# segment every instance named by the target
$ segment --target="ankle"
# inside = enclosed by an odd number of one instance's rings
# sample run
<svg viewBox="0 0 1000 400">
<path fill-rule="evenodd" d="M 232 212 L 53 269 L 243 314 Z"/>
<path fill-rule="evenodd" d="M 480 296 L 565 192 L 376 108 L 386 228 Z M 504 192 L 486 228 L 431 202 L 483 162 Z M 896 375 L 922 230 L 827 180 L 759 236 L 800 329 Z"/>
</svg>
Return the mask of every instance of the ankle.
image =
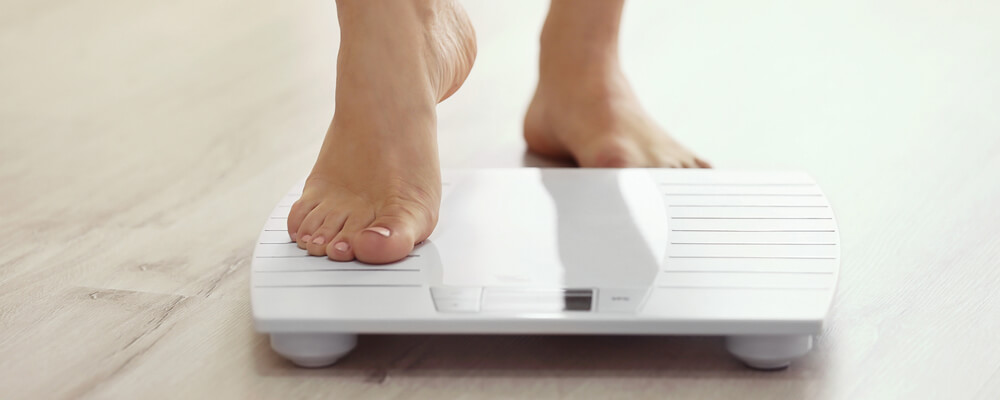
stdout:
<svg viewBox="0 0 1000 400">
<path fill-rule="evenodd" d="M 607 108 L 624 98 L 629 97 L 632 89 L 616 61 L 610 60 L 603 63 L 595 62 L 585 66 L 578 65 L 560 66 L 565 64 L 558 62 L 540 65 L 539 77 L 536 94 L 549 102 L 561 104 L 566 106 L 581 105 L 590 105 L 586 108 Z"/>
<path fill-rule="evenodd" d="M 365 71 L 348 72 L 355 75 L 372 73 L 370 66 L 394 70 L 400 82 L 413 83 L 420 87 L 407 90 L 419 90 L 422 94 L 428 91 L 435 104 L 453 94 L 467 77 L 475 58 L 476 50 L 474 31 L 463 9 L 453 0 L 435 0 L 431 1 L 413 0 L 339 0 L 337 4 L 341 31 L 338 73 L 345 60 L 368 58 L 368 62 L 360 63 L 370 67 Z M 398 76 L 401 71 L 407 76 Z"/>
<path fill-rule="evenodd" d="M 599 73 L 604 71 L 618 69 L 618 39 L 623 2 L 619 0 L 552 0 L 540 37 L 540 64 L 543 70 L 564 68 L 568 73 L 574 70 L 593 70 Z"/>
<path fill-rule="evenodd" d="M 555 29 L 550 29 L 555 32 L 550 34 L 544 30 L 540 42 L 539 67 L 539 75 L 540 85 L 544 83 L 557 83 L 561 82 L 573 85 L 584 84 L 600 84 L 614 81 L 623 76 L 619 59 L 617 41 L 604 39 L 590 39 L 583 37 L 568 35 Z"/>
</svg>

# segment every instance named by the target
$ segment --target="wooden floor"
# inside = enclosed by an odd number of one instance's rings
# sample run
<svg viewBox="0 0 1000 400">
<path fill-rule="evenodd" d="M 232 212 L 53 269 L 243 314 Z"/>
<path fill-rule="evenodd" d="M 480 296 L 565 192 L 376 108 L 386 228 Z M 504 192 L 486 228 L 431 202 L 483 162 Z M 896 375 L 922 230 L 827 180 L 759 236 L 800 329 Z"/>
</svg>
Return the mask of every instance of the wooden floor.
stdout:
<svg viewBox="0 0 1000 400">
<path fill-rule="evenodd" d="M 0 0 L 0 399 L 79 398 L 665 398 L 1000 398 L 1000 23 L 1000 2 L 976 1 L 884 0 L 742 2 L 733 0 L 683 1 L 629 0 L 622 42 L 626 70 L 648 109 L 681 140 L 721 168 L 803 169 L 816 176 L 831 199 L 841 225 L 844 263 L 831 321 L 815 352 L 782 373 L 752 372 L 730 359 L 717 338 L 363 336 L 356 351 L 334 368 L 299 370 L 270 352 L 265 336 L 252 332 L 247 267 L 260 224 L 288 186 L 308 172 L 332 113 L 337 30 L 333 1 L 192 0 L 141 2 L 122 0 Z M 477 65 L 462 91 L 440 106 L 440 146 L 445 167 L 546 165 L 523 152 L 519 121 L 534 84 L 538 32 L 547 5 L 535 0 L 466 2 L 480 36 Z"/>
</svg>

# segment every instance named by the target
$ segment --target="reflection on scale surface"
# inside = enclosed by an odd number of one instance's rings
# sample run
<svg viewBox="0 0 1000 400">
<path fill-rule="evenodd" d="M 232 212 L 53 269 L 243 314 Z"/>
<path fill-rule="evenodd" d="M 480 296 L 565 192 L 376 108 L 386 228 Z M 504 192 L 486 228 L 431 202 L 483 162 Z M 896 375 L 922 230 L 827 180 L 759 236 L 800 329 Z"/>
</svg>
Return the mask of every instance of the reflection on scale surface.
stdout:
<svg viewBox="0 0 1000 400">
<path fill-rule="evenodd" d="M 448 185 L 442 204 L 440 222 L 434 234 L 421 247 L 420 252 L 428 263 L 429 281 L 438 312 L 544 312 L 586 311 L 635 312 L 665 261 L 668 228 L 664 202 L 650 173 L 642 170 L 609 170 L 587 175 L 574 174 L 569 170 L 524 170 L 521 174 L 476 174 L 475 179 L 466 179 L 465 174 L 454 174 Z"/>
</svg>

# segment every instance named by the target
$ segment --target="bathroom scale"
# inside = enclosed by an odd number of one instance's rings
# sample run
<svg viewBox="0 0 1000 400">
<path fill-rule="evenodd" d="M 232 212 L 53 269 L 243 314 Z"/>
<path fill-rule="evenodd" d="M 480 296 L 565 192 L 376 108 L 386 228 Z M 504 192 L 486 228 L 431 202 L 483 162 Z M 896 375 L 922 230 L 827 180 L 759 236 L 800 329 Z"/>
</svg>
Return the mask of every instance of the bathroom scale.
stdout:
<svg viewBox="0 0 1000 400">
<path fill-rule="evenodd" d="M 460 334 L 723 335 L 727 351 L 750 367 L 760 369 L 782 369 L 811 350 L 814 336 L 820 334 L 835 292 L 840 260 L 839 237 L 834 212 L 817 183 L 805 173 L 677 169 L 514 169 L 443 170 L 443 194 L 438 225 L 431 236 L 401 261 L 382 266 L 310 256 L 289 239 L 285 224 L 290 207 L 302 192 L 299 184 L 279 202 L 264 225 L 253 255 L 251 278 L 252 313 L 256 330 L 270 335 L 272 349 L 298 366 L 323 367 L 334 363 L 354 348 L 357 334 Z"/>
</svg>

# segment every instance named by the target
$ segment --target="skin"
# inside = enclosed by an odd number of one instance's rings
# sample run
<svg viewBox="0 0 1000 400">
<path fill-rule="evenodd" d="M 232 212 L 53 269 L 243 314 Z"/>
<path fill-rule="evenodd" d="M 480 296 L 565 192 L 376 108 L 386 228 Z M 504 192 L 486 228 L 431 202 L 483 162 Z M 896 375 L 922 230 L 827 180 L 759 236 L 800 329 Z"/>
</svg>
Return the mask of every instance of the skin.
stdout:
<svg viewBox="0 0 1000 400">
<path fill-rule="evenodd" d="M 452 0 L 341 0 L 337 3 L 341 34 L 337 73 L 335 113 L 315 166 L 307 179 L 301 198 L 293 205 L 288 218 L 289 237 L 310 254 L 340 261 L 356 260 L 374 264 L 396 262 L 411 252 L 415 244 L 429 237 L 437 222 L 441 196 L 441 179 L 436 136 L 436 105 L 459 89 L 472 67 L 476 54 L 475 33 L 463 9 Z M 710 167 L 660 129 L 640 106 L 618 63 L 618 32 L 623 0 L 553 0 L 542 34 L 538 86 L 524 122 L 524 134 L 529 150 L 548 157 L 574 160 L 580 167 Z"/>
</svg>

